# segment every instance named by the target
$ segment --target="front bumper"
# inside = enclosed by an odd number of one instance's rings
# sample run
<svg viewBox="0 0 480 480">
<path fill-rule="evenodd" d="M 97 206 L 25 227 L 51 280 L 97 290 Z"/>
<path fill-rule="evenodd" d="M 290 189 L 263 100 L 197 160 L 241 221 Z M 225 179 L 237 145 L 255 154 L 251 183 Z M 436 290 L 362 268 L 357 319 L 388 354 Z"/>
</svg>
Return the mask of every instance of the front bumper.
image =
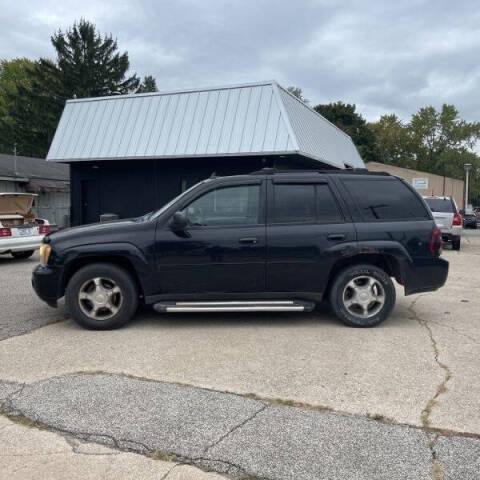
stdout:
<svg viewBox="0 0 480 480">
<path fill-rule="evenodd" d="M 57 307 L 57 300 L 63 296 L 63 292 L 61 290 L 61 272 L 54 267 L 37 265 L 32 272 L 32 286 L 38 297 L 52 307 Z"/>
<path fill-rule="evenodd" d="M 437 290 L 445 284 L 448 276 L 449 262 L 442 258 L 434 257 L 436 258 L 415 259 L 415 263 L 409 263 L 405 266 L 403 278 L 403 282 L 405 290 L 405 295 L 433 291 Z"/>
<path fill-rule="evenodd" d="M 35 236 L 17 237 L 5 237 L 0 239 L 0 253 L 17 252 L 22 251 L 35 250 L 39 248 L 45 235 L 33 235 Z"/>
</svg>

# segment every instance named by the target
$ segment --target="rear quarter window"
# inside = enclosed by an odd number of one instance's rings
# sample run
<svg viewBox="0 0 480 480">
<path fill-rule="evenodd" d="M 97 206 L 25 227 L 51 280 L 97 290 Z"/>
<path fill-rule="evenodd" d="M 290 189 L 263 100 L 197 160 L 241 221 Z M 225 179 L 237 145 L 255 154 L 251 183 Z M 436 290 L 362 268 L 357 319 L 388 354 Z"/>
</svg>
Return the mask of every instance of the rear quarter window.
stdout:
<svg viewBox="0 0 480 480">
<path fill-rule="evenodd" d="M 400 180 L 390 178 L 380 179 L 362 179 L 356 178 L 343 180 L 344 185 L 350 193 L 362 216 L 367 221 L 377 221 L 386 220 L 390 221 L 413 220 L 425 220 L 430 218 L 429 214 L 419 196 Z"/>
</svg>

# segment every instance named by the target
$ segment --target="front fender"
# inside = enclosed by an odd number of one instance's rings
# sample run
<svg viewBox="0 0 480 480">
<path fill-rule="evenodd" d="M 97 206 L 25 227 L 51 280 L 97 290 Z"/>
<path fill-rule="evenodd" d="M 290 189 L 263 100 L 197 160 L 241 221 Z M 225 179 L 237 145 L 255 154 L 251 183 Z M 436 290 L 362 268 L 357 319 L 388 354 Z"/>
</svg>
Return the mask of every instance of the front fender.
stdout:
<svg viewBox="0 0 480 480">
<path fill-rule="evenodd" d="M 107 243 L 100 243 L 71 246 L 62 252 L 56 253 L 52 263 L 63 267 L 62 285 L 65 285 L 67 278 L 71 273 L 71 269 L 78 265 L 85 263 L 89 263 L 88 260 L 97 261 L 111 261 L 118 258 L 120 262 L 128 262 L 135 272 L 144 293 L 149 294 L 149 287 L 153 273 L 150 262 L 144 252 L 134 245 L 127 242 L 109 242 Z"/>
</svg>

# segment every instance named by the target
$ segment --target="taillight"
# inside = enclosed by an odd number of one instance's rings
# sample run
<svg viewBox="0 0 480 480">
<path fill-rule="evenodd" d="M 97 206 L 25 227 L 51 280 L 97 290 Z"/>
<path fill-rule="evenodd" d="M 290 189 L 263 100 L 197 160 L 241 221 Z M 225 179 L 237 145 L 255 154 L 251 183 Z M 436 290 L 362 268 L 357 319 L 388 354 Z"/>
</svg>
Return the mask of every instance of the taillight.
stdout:
<svg viewBox="0 0 480 480">
<path fill-rule="evenodd" d="M 8 228 L 3 227 L 5 228 L 0 228 L 0 237 L 4 237 L 11 236 L 12 234 L 11 230 L 12 229 Z"/>
<path fill-rule="evenodd" d="M 442 248 L 442 239 L 441 232 L 439 229 L 435 228 L 432 233 L 431 239 L 430 242 L 430 250 L 432 254 L 432 255 L 437 257 L 440 256 Z"/>
<path fill-rule="evenodd" d="M 458 213 L 454 213 L 452 226 L 461 226 L 462 224 L 462 218 L 460 214 Z"/>
<path fill-rule="evenodd" d="M 43 234 L 45 235 L 50 233 L 51 231 L 51 229 L 49 225 L 42 225 L 40 226 L 39 227 L 39 234 Z"/>
</svg>

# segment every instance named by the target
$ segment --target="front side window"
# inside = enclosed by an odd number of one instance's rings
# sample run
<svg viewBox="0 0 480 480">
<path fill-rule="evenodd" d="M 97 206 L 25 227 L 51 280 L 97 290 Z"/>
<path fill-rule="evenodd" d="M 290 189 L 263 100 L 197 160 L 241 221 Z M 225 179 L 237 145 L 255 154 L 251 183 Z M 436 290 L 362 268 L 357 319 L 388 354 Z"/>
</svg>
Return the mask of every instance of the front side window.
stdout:
<svg viewBox="0 0 480 480">
<path fill-rule="evenodd" d="M 186 215 L 188 221 L 191 226 L 205 226 L 254 225 L 260 223 L 260 185 L 242 185 L 215 189 L 203 195 L 192 202 L 183 210 Z"/>
</svg>

